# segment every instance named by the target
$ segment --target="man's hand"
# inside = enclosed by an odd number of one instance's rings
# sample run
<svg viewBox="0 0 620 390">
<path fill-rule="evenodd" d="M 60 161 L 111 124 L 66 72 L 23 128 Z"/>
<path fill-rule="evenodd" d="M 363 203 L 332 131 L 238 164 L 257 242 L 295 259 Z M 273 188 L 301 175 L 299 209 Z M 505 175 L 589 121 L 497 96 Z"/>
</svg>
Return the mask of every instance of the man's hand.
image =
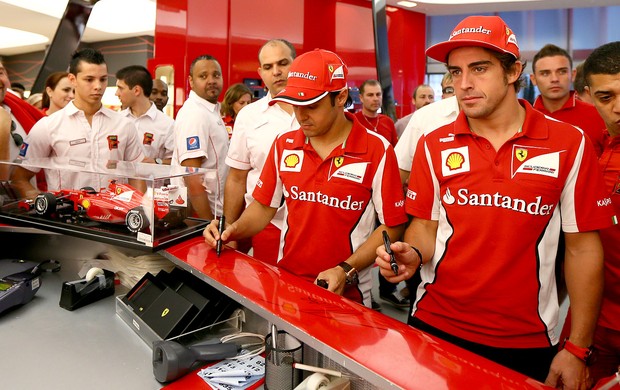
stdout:
<svg viewBox="0 0 620 390">
<path fill-rule="evenodd" d="M 376 251 L 377 256 L 375 262 L 380 268 L 381 273 L 390 283 L 397 283 L 401 281 L 406 280 L 413 276 L 421 264 L 421 260 L 415 251 L 411 247 L 409 244 L 399 241 L 391 244 L 391 248 L 395 257 L 399 270 L 398 275 L 395 275 L 390 264 L 390 256 L 386 251 L 384 246 L 379 246 Z"/>
<path fill-rule="evenodd" d="M 215 219 L 213 219 L 203 232 L 203 236 L 205 239 L 205 243 L 214 248 L 217 246 L 217 242 L 220 238 L 218 227 L 219 221 Z M 226 227 L 221 236 L 223 243 L 226 243 L 236 229 L 236 225 L 226 223 Z"/>
<path fill-rule="evenodd" d="M 545 381 L 545 385 L 566 390 L 585 390 L 591 388 L 593 381 L 589 374 L 589 370 L 583 361 L 564 349 L 555 356 L 552 362 L 549 373 Z"/>
<path fill-rule="evenodd" d="M 318 280 L 322 280 L 326 281 L 328 285 L 327 289 L 341 296 L 344 292 L 346 284 L 346 274 L 343 268 L 339 266 L 337 266 L 320 272 L 315 281 L 316 285 Z"/>
</svg>

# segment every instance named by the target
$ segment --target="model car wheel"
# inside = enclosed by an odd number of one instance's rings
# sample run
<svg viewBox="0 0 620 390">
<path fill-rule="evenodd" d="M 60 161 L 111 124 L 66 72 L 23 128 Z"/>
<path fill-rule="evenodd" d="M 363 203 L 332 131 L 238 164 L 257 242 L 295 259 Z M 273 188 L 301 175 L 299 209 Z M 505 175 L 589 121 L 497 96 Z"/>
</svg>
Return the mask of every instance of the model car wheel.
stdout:
<svg viewBox="0 0 620 390">
<path fill-rule="evenodd" d="M 49 216 L 56 211 L 57 199 L 53 194 L 49 193 L 43 193 L 36 196 L 34 203 L 34 207 L 36 214 L 43 216 Z"/>
<path fill-rule="evenodd" d="M 144 229 L 149 226 L 149 223 L 145 213 L 142 207 L 138 207 L 129 211 L 126 216 L 125 220 L 127 229 L 133 233 L 136 233 Z"/>
</svg>

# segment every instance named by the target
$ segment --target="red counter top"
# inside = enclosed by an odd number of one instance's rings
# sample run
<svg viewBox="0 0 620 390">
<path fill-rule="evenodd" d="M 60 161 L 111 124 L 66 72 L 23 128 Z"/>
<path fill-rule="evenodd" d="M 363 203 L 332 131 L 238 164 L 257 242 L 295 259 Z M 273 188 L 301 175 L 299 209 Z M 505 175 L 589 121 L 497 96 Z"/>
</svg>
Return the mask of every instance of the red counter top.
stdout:
<svg viewBox="0 0 620 390">
<path fill-rule="evenodd" d="M 161 253 L 181 266 L 196 273 L 210 284 L 234 298 L 246 307 L 357 374 L 382 388 L 388 387 L 410 389 L 542 389 L 547 387 L 532 379 L 444 341 L 419 331 L 401 322 L 334 294 L 285 271 L 266 264 L 229 248 L 224 248 L 220 258 L 204 243 L 202 237 L 197 237 L 168 248 Z"/>
</svg>

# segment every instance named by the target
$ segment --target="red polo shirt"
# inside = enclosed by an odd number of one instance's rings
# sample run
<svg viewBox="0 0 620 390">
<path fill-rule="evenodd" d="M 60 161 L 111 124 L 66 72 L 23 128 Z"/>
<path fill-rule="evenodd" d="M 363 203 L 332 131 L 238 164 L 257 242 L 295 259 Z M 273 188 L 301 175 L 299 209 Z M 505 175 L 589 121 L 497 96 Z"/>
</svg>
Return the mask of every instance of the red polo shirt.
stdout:
<svg viewBox="0 0 620 390">
<path fill-rule="evenodd" d="M 396 226 L 407 222 L 397 162 L 392 146 L 383 138 L 364 128 L 347 112 L 347 119 L 353 122 L 352 130 L 342 147 L 336 147 L 324 161 L 315 151 L 301 129 L 287 132 L 277 137 L 268 156 L 253 194 L 256 201 L 271 207 L 279 207 L 284 196 L 285 203 L 285 219 L 282 231 L 278 266 L 313 282 L 320 271 L 334 267 L 346 259 L 366 241 L 375 228 L 375 217 L 388 226 Z M 371 280 L 362 278 L 360 273 L 360 290 L 369 292 Z"/>
<path fill-rule="evenodd" d="M 354 114 L 356 119 L 360 122 L 361 125 L 367 129 L 372 130 L 380 134 L 388 140 L 393 147 L 395 146 L 398 140 L 398 135 L 396 131 L 394 122 L 391 118 L 387 116 L 382 114 L 378 114 L 376 118 L 371 118 L 364 115 L 362 111 L 359 111 Z"/>
<path fill-rule="evenodd" d="M 586 232 L 611 226 L 613 213 L 593 148 L 582 132 L 565 123 L 549 119 L 534 109 L 525 101 L 519 102 L 527 111 L 522 129 L 496 151 L 486 139 L 470 132 L 466 116 L 461 112 L 454 123 L 442 127 L 422 137 L 415 154 L 406 202 L 406 211 L 415 217 L 439 221 L 434 255 L 430 263 L 422 268 L 422 280 L 413 309 L 413 315 L 432 326 L 460 338 L 489 346 L 507 348 L 538 348 L 558 344 L 560 331 L 557 324 L 559 310 L 555 278 L 555 260 L 560 232 Z"/>
<path fill-rule="evenodd" d="M 533 107 L 544 114 L 556 119 L 576 126 L 583 130 L 588 136 L 592 142 L 598 157 L 603 150 L 604 136 L 606 132 L 606 126 L 595 107 L 591 104 L 582 101 L 576 98 L 575 91 L 571 91 L 569 98 L 562 108 L 552 113 L 547 110 L 543 105 L 542 96 L 539 96 L 534 103 Z"/>
<path fill-rule="evenodd" d="M 614 226 L 601 230 L 600 235 L 604 250 L 605 258 L 605 285 L 602 305 L 598 323 L 601 326 L 618 331 L 620 328 L 619 318 L 620 320 L 620 225 L 614 225 Z M 611 197 L 617 216 L 620 215 L 620 137 L 617 136 L 608 140 L 599 161 L 600 166 L 603 172 L 606 188 Z"/>
</svg>

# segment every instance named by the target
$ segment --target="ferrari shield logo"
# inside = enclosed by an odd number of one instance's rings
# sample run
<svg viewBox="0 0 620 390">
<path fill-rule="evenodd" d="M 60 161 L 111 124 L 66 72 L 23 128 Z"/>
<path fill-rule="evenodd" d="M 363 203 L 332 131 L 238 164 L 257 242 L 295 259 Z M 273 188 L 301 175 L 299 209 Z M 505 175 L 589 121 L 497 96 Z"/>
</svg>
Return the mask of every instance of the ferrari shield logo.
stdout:
<svg viewBox="0 0 620 390">
<path fill-rule="evenodd" d="M 515 150 L 515 152 L 516 158 L 521 162 L 523 162 L 527 157 L 528 151 L 525 149 L 519 148 Z"/>
<path fill-rule="evenodd" d="M 344 159 L 344 157 L 335 157 L 334 160 L 334 164 L 336 168 L 340 168 L 338 167 L 342 166 Z"/>
</svg>

